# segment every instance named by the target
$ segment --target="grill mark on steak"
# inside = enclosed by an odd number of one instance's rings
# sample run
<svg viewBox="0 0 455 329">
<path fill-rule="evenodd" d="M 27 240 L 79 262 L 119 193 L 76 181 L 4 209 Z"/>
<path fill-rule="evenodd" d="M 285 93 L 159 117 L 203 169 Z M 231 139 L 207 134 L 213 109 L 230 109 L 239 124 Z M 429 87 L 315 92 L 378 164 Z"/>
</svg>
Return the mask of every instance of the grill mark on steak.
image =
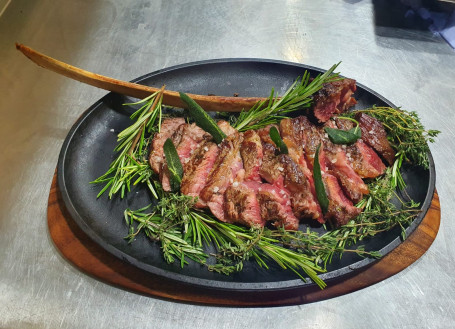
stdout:
<svg viewBox="0 0 455 329">
<path fill-rule="evenodd" d="M 383 157 L 389 165 L 393 165 L 395 156 L 395 152 L 387 139 L 387 135 L 383 125 L 380 121 L 366 114 L 362 113 L 357 113 L 355 117 L 359 123 L 362 135 L 362 139 L 367 145 L 371 147 Z"/>
<path fill-rule="evenodd" d="M 346 78 L 345 79 L 327 83 L 313 96 L 313 112 L 318 121 L 323 123 L 329 120 L 333 115 L 342 113 L 352 106 L 356 104 L 356 100 L 352 95 L 356 90 L 356 80 Z"/>
<path fill-rule="evenodd" d="M 219 150 L 217 144 L 207 141 L 198 146 L 200 147 L 194 151 L 189 161 L 184 166 L 184 173 L 181 184 L 181 193 L 189 196 L 198 197 L 197 203 L 194 206 L 201 208 L 206 207 L 206 203 L 198 196 L 206 184 L 210 172 L 217 158 Z"/>
<path fill-rule="evenodd" d="M 170 119 L 165 119 L 162 123 L 160 132 L 155 135 L 151 144 L 151 151 L 149 157 L 149 163 L 153 171 L 158 174 L 159 173 L 164 160 L 164 155 L 163 146 L 166 140 L 172 136 L 179 126 L 183 125 L 186 121 L 182 118 L 172 118 Z"/>
<path fill-rule="evenodd" d="M 261 182 L 259 171 L 262 161 L 263 153 L 261 141 L 259 136 L 254 130 L 250 130 L 243 133 L 243 140 L 240 148 L 240 152 L 243 163 L 243 166 L 245 170 L 245 175 L 244 180 L 251 180 Z"/>
</svg>

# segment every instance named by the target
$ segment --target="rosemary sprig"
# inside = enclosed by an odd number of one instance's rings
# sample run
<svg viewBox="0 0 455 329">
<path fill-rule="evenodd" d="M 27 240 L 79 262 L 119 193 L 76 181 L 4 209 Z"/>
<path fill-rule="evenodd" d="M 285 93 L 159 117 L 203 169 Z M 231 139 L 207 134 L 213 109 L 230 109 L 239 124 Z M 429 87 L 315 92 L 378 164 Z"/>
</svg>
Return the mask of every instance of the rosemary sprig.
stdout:
<svg viewBox="0 0 455 329">
<path fill-rule="evenodd" d="M 286 117 L 286 115 L 294 111 L 309 107 L 312 101 L 311 96 L 320 89 L 322 88 L 323 84 L 340 79 L 337 73 L 333 73 L 339 64 L 334 65 L 324 73 L 319 75 L 310 82 L 310 75 L 307 70 L 302 77 L 297 79 L 285 93 L 282 97 L 276 97 L 273 88 L 268 99 L 257 103 L 254 107 L 246 111 L 242 111 L 232 126 L 240 131 L 244 131 L 252 129 L 258 129 L 277 122 Z"/>
<path fill-rule="evenodd" d="M 145 183 L 148 187 L 155 198 L 158 198 L 152 177 L 153 173 L 149 165 L 147 160 L 149 137 L 153 130 L 160 127 L 162 112 L 162 94 L 164 90 L 164 85 L 161 90 L 138 102 L 125 104 L 126 105 L 132 105 L 143 104 L 140 108 L 129 117 L 136 122 L 118 134 L 118 144 L 114 150 L 118 153 L 116 159 L 111 163 L 107 172 L 90 183 L 97 184 L 106 184 L 98 194 L 97 197 L 101 196 L 105 191 L 109 189 L 109 198 L 119 192 L 123 199 L 125 193 L 131 189 L 131 184 Z"/>
</svg>

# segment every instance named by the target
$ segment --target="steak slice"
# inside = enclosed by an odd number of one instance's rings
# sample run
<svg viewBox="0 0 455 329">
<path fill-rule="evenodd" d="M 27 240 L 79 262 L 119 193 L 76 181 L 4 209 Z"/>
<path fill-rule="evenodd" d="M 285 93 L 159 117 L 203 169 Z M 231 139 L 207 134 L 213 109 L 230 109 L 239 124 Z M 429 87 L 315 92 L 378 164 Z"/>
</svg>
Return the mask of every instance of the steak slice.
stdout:
<svg viewBox="0 0 455 329">
<path fill-rule="evenodd" d="M 354 206 L 350 200 L 346 198 L 340 186 L 336 177 L 325 171 L 322 176 L 325 188 L 329 201 L 329 205 L 327 213 L 325 214 L 325 218 L 332 222 L 332 224 L 338 227 L 339 226 L 347 224 L 349 221 L 359 215 L 361 211 L 361 209 Z"/>
<path fill-rule="evenodd" d="M 288 149 L 289 155 L 292 159 L 300 168 L 308 181 L 310 188 L 312 201 L 317 205 L 320 216 L 317 219 L 320 223 L 324 223 L 324 220 L 322 216 L 322 211 L 317 201 L 316 193 L 314 183 L 312 172 L 309 168 L 305 155 L 303 147 L 303 134 L 301 128 L 302 126 L 300 121 L 302 117 L 298 117 L 293 119 L 283 119 L 280 123 L 280 133 L 283 141 L 286 145 Z"/>
<path fill-rule="evenodd" d="M 357 113 L 356 118 L 359 123 L 362 135 L 362 139 L 366 144 L 372 148 L 377 152 L 384 158 L 389 165 L 393 165 L 395 156 L 395 152 L 388 141 L 386 132 L 381 122 L 375 118 L 363 113 Z"/>
<path fill-rule="evenodd" d="M 355 172 L 362 178 L 374 178 L 379 176 L 383 174 L 386 168 L 384 164 L 374 150 L 364 143 L 362 139 L 358 139 L 354 144 L 346 146 L 346 153 L 347 157 L 351 164 Z M 352 121 L 343 119 L 336 118 L 335 122 L 338 128 L 344 130 L 348 130 L 353 128 L 354 124 Z"/>
<path fill-rule="evenodd" d="M 362 178 L 357 174 L 353 168 L 345 150 L 347 145 L 337 145 L 332 143 L 326 134 L 321 134 L 323 137 L 325 154 L 328 161 L 326 165 L 338 179 L 346 195 L 354 202 L 359 202 L 364 194 L 368 194 L 369 192 L 367 185 L 363 182 Z M 336 128 L 334 121 L 328 121 L 325 125 L 332 128 Z"/>
<path fill-rule="evenodd" d="M 235 182 L 227 188 L 224 194 L 225 214 L 225 221 L 232 223 L 238 223 L 243 224 L 249 227 L 262 227 L 265 225 L 265 221 L 261 215 L 261 211 L 255 190 L 246 184 Z"/>
<path fill-rule="evenodd" d="M 149 163 L 152 169 L 155 173 L 159 174 L 162 165 L 164 160 L 164 155 L 163 146 L 166 140 L 172 136 L 179 126 L 183 125 L 185 122 L 184 118 L 171 118 L 169 119 L 165 119 L 162 123 L 160 132 L 155 135 L 152 141 L 151 146 L 151 150 L 149 158 Z"/>
<path fill-rule="evenodd" d="M 345 79 L 327 83 L 313 96 L 313 111 L 314 115 L 318 120 L 320 122 L 327 122 L 333 115 L 341 113 L 357 103 L 355 99 L 352 95 L 356 90 L 356 80 L 346 78 Z"/>
<path fill-rule="evenodd" d="M 231 184 L 235 181 L 242 181 L 244 174 L 243 166 L 240 155 L 241 136 L 237 131 L 234 134 L 230 135 L 219 144 L 219 154 L 209 175 L 206 186 L 201 191 L 200 196 L 203 201 L 205 201 L 212 212 L 216 217 L 222 221 L 226 220 L 224 213 L 224 193 L 230 184 Z"/>
<path fill-rule="evenodd" d="M 179 126 L 179 129 L 173 134 L 173 139 L 177 140 L 177 137 L 174 135 L 178 135 L 180 140 L 178 144 L 173 141 L 177 151 L 180 160 L 183 166 L 189 161 L 192 154 L 200 145 L 205 140 L 211 139 L 211 136 L 202 129 L 193 123 L 194 124 L 186 124 Z M 164 191 L 170 191 L 171 189 L 169 179 L 169 174 L 166 163 L 163 163 L 162 168 L 160 172 L 160 176 L 162 187 Z"/>
<path fill-rule="evenodd" d="M 276 186 L 267 183 L 261 184 L 254 182 L 245 182 L 249 186 L 254 185 L 257 195 L 257 199 L 259 203 L 261 217 L 266 221 L 271 221 L 275 227 L 283 227 L 287 230 L 297 230 L 298 228 L 299 220 L 295 216 L 292 210 L 288 192 Z"/>
<path fill-rule="evenodd" d="M 320 208 L 318 204 L 314 200 L 309 183 L 299 166 L 295 163 L 289 155 L 283 154 L 276 156 L 276 148 L 270 144 L 264 144 L 263 149 L 264 153 L 263 160 L 260 170 L 260 174 L 267 182 L 285 190 L 290 194 L 291 205 L 294 215 L 298 218 L 308 218 L 317 219 L 321 217 Z"/>
<path fill-rule="evenodd" d="M 243 161 L 243 166 L 245 170 L 245 175 L 244 179 L 247 181 L 250 180 L 254 181 L 261 182 L 259 171 L 262 161 L 263 153 L 261 141 L 259 136 L 254 130 L 250 130 L 243 133 L 243 140 L 241 145 L 240 150 L 241 157 Z"/>
<path fill-rule="evenodd" d="M 181 184 L 180 193 L 198 198 L 201 191 L 205 185 L 210 172 L 211 171 L 219 153 L 218 147 L 214 142 L 206 141 L 199 146 L 199 148 L 194 151 L 189 161 L 184 166 L 184 173 Z M 201 208 L 206 206 L 205 202 L 199 197 L 196 206 Z"/>
</svg>

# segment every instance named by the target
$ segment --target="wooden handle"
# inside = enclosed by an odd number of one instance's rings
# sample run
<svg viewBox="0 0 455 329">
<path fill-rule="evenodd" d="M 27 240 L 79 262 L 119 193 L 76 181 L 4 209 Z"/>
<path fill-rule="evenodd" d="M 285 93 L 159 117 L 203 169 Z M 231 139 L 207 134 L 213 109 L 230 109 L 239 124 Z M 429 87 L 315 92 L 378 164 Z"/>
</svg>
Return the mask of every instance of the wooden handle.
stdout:
<svg viewBox="0 0 455 329">
<path fill-rule="evenodd" d="M 125 95 L 141 99 L 146 97 L 160 90 L 156 88 L 119 80 L 90 72 L 73 66 L 57 60 L 36 51 L 29 47 L 16 43 L 16 49 L 20 51 L 27 57 L 38 65 L 42 67 L 75 80 L 103 89 Z M 239 112 L 245 109 L 249 109 L 259 101 L 264 100 L 264 98 L 254 97 L 236 97 L 210 96 L 191 94 L 187 94 L 194 100 L 206 111 L 233 112 Z M 174 91 L 165 90 L 163 94 L 163 104 L 174 107 L 185 108 L 186 104 L 181 101 L 178 92 Z"/>
</svg>

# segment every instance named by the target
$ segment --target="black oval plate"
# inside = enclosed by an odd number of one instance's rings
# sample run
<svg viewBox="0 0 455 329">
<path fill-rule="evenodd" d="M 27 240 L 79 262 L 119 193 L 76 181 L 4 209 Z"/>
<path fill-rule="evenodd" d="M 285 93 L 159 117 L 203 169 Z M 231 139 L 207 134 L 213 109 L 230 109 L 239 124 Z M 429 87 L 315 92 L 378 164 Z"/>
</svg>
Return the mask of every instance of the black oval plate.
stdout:
<svg viewBox="0 0 455 329">
<path fill-rule="evenodd" d="M 164 261 L 159 246 L 146 238 L 144 234 L 138 236 L 131 245 L 124 238 L 128 233 L 128 228 L 123 218 L 123 212 L 126 208 L 137 209 L 153 202 L 153 198 L 144 186 L 135 187 L 124 199 L 116 198 L 109 200 L 105 194 L 98 199 L 96 197 L 102 186 L 89 184 L 107 170 L 114 157 L 113 150 L 116 145 L 117 134 L 132 123 L 128 117 L 134 109 L 123 104 L 133 101 L 127 97 L 110 92 L 87 110 L 71 129 L 63 145 L 58 161 L 58 182 L 65 204 L 76 223 L 88 236 L 110 253 L 137 267 L 167 279 L 208 288 L 236 291 L 265 291 L 301 288 L 315 285 L 309 280 L 305 282 L 299 279 L 290 271 L 286 271 L 273 264 L 268 270 L 261 268 L 254 262 L 247 263 L 242 272 L 227 276 L 209 271 L 203 266 L 193 263 L 181 268 L 179 262 L 168 264 Z M 146 85 L 160 87 L 165 84 L 168 89 L 189 93 L 231 96 L 235 94 L 242 96 L 259 96 L 268 97 L 272 88 L 281 95 L 306 69 L 314 76 L 324 70 L 300 64 L 278 61 L 255 59 L 224 59 L 198 62 L 176 66 L 145 75 L 134 81 Z M 406 191 L 416 202 L 420 202 L 422 211 L 407 231 L 408 236 L 420 224 L 430 205 L 434 190 L 435 180 L 434 165 L 430 154 L 430 170 L 412 167 L 405 168 L 403 175 L 408 187 Z M 361 269 L 374 261 L 346 253 L 341 259 L 336 257 L 328 268 L 328 272 L 319 276 L 329 284 L 333 280 L 340 280 L 344 276 Z M 397 247 L 401 242 L 400 229 L 397 228 L 361 242 L 367 250 L 378 250 L 385 254 Z M 356 108 L 365 108 L 373 105 L 384 106 L 394 106 L 391 102 L 369 89 L 359 84 L 355 96 L 358 101 Z"/>
</svg>

